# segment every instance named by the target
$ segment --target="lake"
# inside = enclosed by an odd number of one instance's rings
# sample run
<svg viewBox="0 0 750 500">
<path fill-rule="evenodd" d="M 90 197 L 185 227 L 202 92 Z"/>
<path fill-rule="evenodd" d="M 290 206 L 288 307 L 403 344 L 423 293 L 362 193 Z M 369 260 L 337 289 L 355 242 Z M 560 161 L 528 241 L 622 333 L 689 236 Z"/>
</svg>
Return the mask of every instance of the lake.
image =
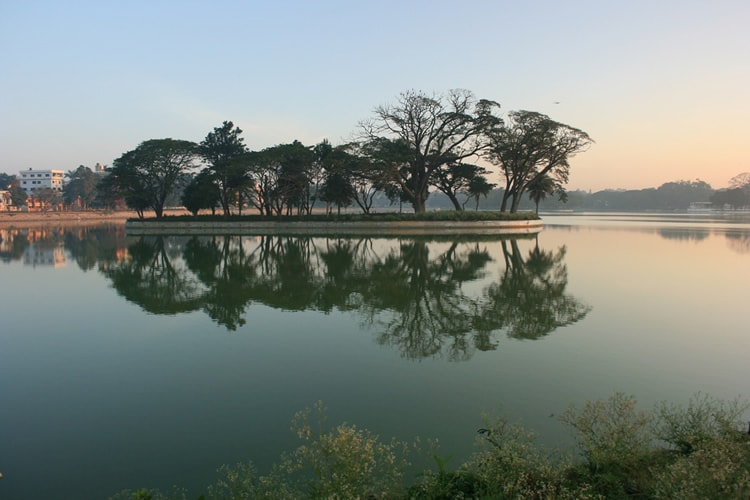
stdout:
<svg viewBox="0 0 750 500">
<path fill-rule="evenodd" d="M 623 392 L 634 395 L 645 409 L 663 400 L 682 404 L 699 391 L 726 400 L 747 394 L 747 358 L 750 347 L 747 307 L 750 272 L 750 220 L 747 216 L 668 214 L 570 214 L 543 214 L 546 226 L 538 235 L 508 236 L 404 237 L 194 236 L 132 237 L 120 226 L 0 229 L 0 473 L 0 499 L 105 498 L 123 489 L 186 487 L 194 498 L 215 480 L 219 465 L 252 459 L 261 472 L 299 443 L 289 429 L 293 413 L 322 400 L 331 423 L 350 422 L 388 439 L 437 438 L 452 468 L 470 456 L 483 413 L 508 416 L 538 433 L 542 444 L 565 445 L 570 436 L 554 417 L 570 405 Z"/>
</svg>

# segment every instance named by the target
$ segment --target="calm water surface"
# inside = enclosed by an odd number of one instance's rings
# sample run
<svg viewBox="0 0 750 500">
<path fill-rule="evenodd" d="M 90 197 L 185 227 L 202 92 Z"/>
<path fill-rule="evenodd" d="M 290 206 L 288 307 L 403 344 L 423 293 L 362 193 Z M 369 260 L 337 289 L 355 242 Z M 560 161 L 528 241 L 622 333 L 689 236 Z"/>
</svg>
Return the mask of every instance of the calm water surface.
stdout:
<svg viewBox="0 0 750 500">
<path fill-rule="evenodd" d="M 127 237 L 121 227 L 0 230 L 0 451 L 0 499 L 104 498 L 124 488 L 184 486 L 195 497 L 215 479 L 218 465 L 251 459 L 263 473 L 281 452 L 298 446 L 289 428 L 293 413 L 322 399 L 328 409 L 330 423 L 350 422 L 388 438 L 438 438 L 453 467 L 469 457 L 484 412 L 519 419 L 547 444 L 567 443 L 568 436 L 553 415 L 587 399 L 604 398 L 619 390 L 635 395 L 645 408 L 663 400 L 682 403 L 699 390 L 723 399 L 747 394 L 747 357 L 750 347 L 747 306 L 750 271 L 750 222 L 747 218 L 679 215 L 545 215 L 546 228 L 535 237 L 397 238 L 200 237 Z"/>
</svg>

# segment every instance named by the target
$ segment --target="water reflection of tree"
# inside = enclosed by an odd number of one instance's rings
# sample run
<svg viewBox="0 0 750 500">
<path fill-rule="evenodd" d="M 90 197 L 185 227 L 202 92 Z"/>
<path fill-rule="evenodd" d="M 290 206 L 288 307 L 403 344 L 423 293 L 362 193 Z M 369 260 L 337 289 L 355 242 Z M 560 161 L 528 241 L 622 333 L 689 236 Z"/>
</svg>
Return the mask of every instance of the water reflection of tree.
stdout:
<svg viewBox="0 0 750 500">
<path fill-rule="evenodd" d="M 128 247 L 123 225 L 98 225 L 96 226 L 82 226 L 65 228 L 64 241 L 65 248 L 82 271 L 94 270 L 99 264 L 118 260 L 118 254 Z"/>
<path fill-rule="evenodd" d="M 711 232 L 706 229 L 697 229 L 675 228 L 666 228 L 659 230 L 660 237 L 661 236 L 666 239 L 688 241 L 694 241 L 699 242 L 705 240 L 710 236 Z"/>
<path fill-rule="evenodd" d="M 102 268 L 103 274 L 112 280 L 113 287 L 126 299 L 139 305 L 146 311 L 157 314 L 174 314 L 199 309 L 203 302 L 204 286 L 193 273 L 186 272 L 183 266 L 173 264 L 173 260 L 180 260 L 180 247 L 169 245 L 162 236 L 142 238 L 129 247 L 130 259 L 118 261 Z"/>
<path fill-rule="evenodd" d="M 515 338 L 538 338 L 584 317 L 588 308 L 566 293 L 567 274 L 564 262 L 565 251 L 545 252 L 535 245 L 524 258 L 517 239 L 489 238 L 435 243 L 426 239 L 401 239 L 396 246 L 367 238 L 323 238 L 280 236 L 246 237 L 232 236 L 193 237 L 181 245 L 174 239 L 144 237 L 130 248 L 131 259 L 115 263 L 103 270 L 120 294 L 151 312 L 168 314 L 202 309 L 216 322 L 232 331 L 245 324 L 248 305 L 261 304 L 284 310 L 349 311 L 359 316 L 363 325 L 376 328 L 378 343 L 394 346 L 408 359 L 441 356 L 454 360 L 469 359 L 476 350 L 495 350 L 499 331 Z M 487 246 L 498 243 L 506 266 L 496 281 L 484 285 L 493 257 Z"/>
<path fill-rule="evenodd" d="M 480 316 L 480 323 L 476 325 L 480 331 L 493 330 L 504 330 L 510 338 L 525 339 L 536 339 L 546 335 L 558 328 L 577 322 L 589 312 L 590 308 L 566 293 L 567 283 L 567 269 L 564 264 L 565 246 L 554 252 L 540 250 L 537 243 L 524 259 L 515 239 L 501 242 L 505 259 L 505 269 L 499 281 L 492 284 L 486 289 Z"/>
<path fill-rule="evenodd" d="M 746 232 L 727 232 L 726 235 L 728 246 L 729 248 L 737 253 L 743 254 L 750 253 L 750 235 Z"/>
<path fill-rule="evenodd" d="M 378 341 L 382 344 L 397 346 L 407 358 L 423 358 L 437 355 L 443 352 L 452 360 L 465 359 L 471 356 L 472 348 L 486 349 L 491 347 L 487 331 L 475 339 L 472 321 L 476 309 L 474 301 L 463 292 L 461 284 L 480 278 L 483 268 L 492 259 L 486 250 L 480 250 L 479 245 L 462 252 L 457 252 L 458 242 L 453 242 L 447 250 L 431 259 L 428 246 L 424 241 L 406 241 L 401 244 L 398 253 L 394 252 L 372 266 L 368 287 L 362 290 L 362 314 L 371 322 L 385 311 L 391 312 L 390 317 L 382 322 L 382 331 L 378 336 Z"/>
</svg>

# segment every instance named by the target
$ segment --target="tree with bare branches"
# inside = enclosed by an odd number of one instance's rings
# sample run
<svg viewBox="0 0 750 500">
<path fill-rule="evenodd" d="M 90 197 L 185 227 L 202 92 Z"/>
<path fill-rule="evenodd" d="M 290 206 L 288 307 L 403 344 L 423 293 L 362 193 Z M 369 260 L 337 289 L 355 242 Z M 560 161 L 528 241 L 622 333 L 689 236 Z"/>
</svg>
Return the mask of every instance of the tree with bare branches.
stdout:
<svg viewBox="0 0 750 500">
<path fill-rule="evenodd" d="M 468 159 L 477 159 L 487 147 L 485 136 L 486 132 L 502 124 L 502 120 L 492 112 L 500 106 L 495 101 L 479 100 L 468 90 L 451 90 L 446 94 L 429 96 L 421 92 L 411 91 L 401 93 L 396 104 L 377 106 L 374 118 L 361 124 L 363 135 L 366 142 L 379 142 L 388 141 L 398 143 L 404 146 L 406 153 L 400 160 L 391 162 L 389 170 L 392 181 L 397 184 L 416 212 L 424 212 L 429 189 L 436 181 L 436 172 Z"/>
<path fill-rule="evenodd" d="M 585 151 L 594 141 L 583 131 L 555 121 L 540 113 L 528 111 L 514 111 L 509 113 L 509 120 L 502 126 L 492 130 L 487 158 L 500 169 L 506 181 L 501 207 L 501 211 L 516 212 L 523 195 L 530 185 L 546 174 L 559 186 L 568 183 L 569 173 L 569 158 L 580 152 Z"/>
</svg>

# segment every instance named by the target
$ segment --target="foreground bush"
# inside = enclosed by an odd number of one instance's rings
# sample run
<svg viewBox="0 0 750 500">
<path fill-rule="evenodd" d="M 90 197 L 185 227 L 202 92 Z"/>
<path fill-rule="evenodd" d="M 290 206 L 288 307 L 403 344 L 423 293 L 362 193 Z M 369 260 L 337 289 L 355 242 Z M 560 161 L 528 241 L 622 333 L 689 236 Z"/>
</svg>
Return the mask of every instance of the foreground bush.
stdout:
<svg viewBox="0 0 750 500">
<path fill-rule="evenodd" d="M 367 431 L 345 423 L 328 430 L 325 425 L 325 411 L 321 402 L 294 415 L 292 429 L 303 443 L 297 448 L 283 455 L 268 475 L 259 475 L 251 462 L 219 468 L 220 479 L 208 488 L 207 499 L 289 498 L 338 499 L 374 498 L 442 499 L 481 498 L 504 499 L 592 499 L 596 498 L 713 499 L 750 498 L 750 438 L 740 420 L 749 407 L 738 400 L 723 402 L 698 394 L 684 407 L 662 403 L 652 411 L 639 410 L 634 397 L 616 393 L 605 401 L 586 402 L 581 408 L 569 407 L 560 418 L 573 430 L 579 458 L 556 451 L 544 450 L 534 444 L 534 435 L 502 418 L 487 423 L 479 432 L 477 454 L 455 470 L 447 470 L 448 459 L 432 452 L 438 470 L 421 472 L 406 489 L 404 475 L 410 464 L 406 457 L 418 447 L 393 440 L 386 442 Z M 169 495 L 143 489 L 133 492 L 125 491 L 112 498 L 136 500 L 185 499 L 185 493 L 177 489 Z"/>
</svg>

